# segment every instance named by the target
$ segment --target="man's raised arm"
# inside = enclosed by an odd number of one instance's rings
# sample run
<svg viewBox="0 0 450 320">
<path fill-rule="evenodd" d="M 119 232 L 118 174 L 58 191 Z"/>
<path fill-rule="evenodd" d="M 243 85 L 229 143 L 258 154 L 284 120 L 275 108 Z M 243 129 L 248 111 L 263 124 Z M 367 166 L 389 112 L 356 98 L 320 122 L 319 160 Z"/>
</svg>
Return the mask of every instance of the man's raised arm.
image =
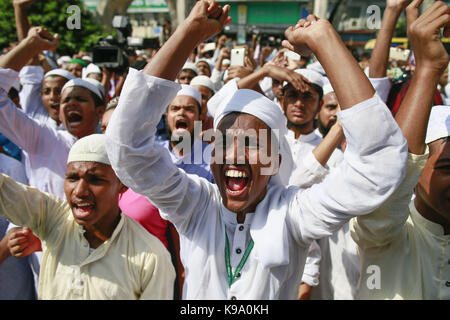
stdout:
<svg viewBox="0 0 450 320">
<path fill-rule="evenodd" d="M 144 68 L 144 73 L 161 78 L 174 81 L 178 73 L 186 61 L 189 55 L 200 42 L 208 39 L 222 30 L 225 25 L 232 21 L 228 15 L 229 5 L 227 5 L 223 8 L 215 1 L 208 1 L 202 0 L 197 2 L 186 20 L 184 20 L 164 45 L 152 59 L 150 63 Z"/>
<path fill-rule="evenodd" d="M 435 2 L 435 4 L 419 17 L 419 7 L 424 0 L 415 0 L 406 8 L 407 14 L 408 34 L 416 61 L 416 73 L 412 79 L 411 84 L 396 116 L 396 120 L 408 142 L 409 152 L 417 155 L 425 153 L 425 139 L 428 121 L 433 103 L 434 95 L 440 77 L 448 65 L 449 57 L 439 37 L 441 28 L 446 27 L 444 34 L 447 35 L 447 30 L 450 25 L 450 7 L 442 1 Z"/>
<path fill-rule="evenodd" d="M 228 13 L 228 6 L 222 9 L 215 1 L 210 3 L 204 0 L 197 2 L 187 19 L 177 29 L 142 72 L 130 68 L 129 72 L 122 91 L 118 105 L 112 116 L 106 132 L 108 157 L 114 170 L 122 182 L 136 192 L 146 196 L 165 213 L 170 214 L 170 220 L 176 225 L 178 230 L 183 228 L 182 224 L 189 222 L 190 215 L 194 213 L 201 213 L 208 200 L 204 198 L 203 188 L 208 188 L 210 183 L 195 177 L 189 177 L 173 163 L 167 150 L 155 141 L 156 127 L 170 102 L 174 99 L 181 86 L 173 81 L 184 64 L 188 56 L 198 42 L 205 40 L 222 30 L 223 26 L 229 22 Z"/>
</svg>

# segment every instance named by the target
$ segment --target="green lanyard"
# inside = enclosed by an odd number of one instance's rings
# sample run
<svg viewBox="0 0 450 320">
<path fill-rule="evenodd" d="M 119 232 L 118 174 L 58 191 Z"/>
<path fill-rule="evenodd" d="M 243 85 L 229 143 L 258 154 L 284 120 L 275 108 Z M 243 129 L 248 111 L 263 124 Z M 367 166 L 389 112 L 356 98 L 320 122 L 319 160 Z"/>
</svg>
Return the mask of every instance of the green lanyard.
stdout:
<svg viewBox="0 0 450 320">
<path fill-rule="evenodd" d="M 226 242 L 225 247 L 225 259 L 229 282 L 229 286 L 230 288 L 234 281 L 236 276 L 242 269 L 245 264 L 252 249 L 253 249 L 254 243 L 252 239 L 251 240 L 246 250 L 245 251 L 243 256 L 236 269 L 234 274 L 232 274 L 232 270 L 230 260 L 230 255 L 229 242 L 227 234 L 225 229 Z"/>
</svg>

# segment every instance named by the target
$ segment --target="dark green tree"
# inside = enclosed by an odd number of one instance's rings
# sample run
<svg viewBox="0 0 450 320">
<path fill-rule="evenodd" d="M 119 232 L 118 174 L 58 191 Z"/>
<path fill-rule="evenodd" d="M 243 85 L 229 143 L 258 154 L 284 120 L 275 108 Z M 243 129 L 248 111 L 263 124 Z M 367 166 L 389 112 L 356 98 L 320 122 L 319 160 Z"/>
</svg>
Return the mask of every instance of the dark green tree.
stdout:
<svg viewBox="0 0 450 320">
<path fill-rule="evenodd" d="M 28 10 L 28 16 L 33 26 L 44 26 L 53 33 L 58 33 L 60 37 L 60 43 L 57 52 L 61 55 L 70 55 L 81 50 L 86 51 L 97 43 L 100 36 L 109 35 L 102 26 L 98 25 L 94 16 L 83 4 L 81 0 L 36 0 Z M 14 14 L 14 10 L 12 0 L 0 0 L 0 24 L 1 28 L 0 35 L 0 48 L 8 47 L 10 42 L 16 42 L 17 38 Z M 81 23 L 79 29 L 70 30 L 67 25 L 68 18 L 72 16 L 71 12 L 67 13 L 67 8 L 72 5 L 80 7 L 80 19 Z"/>
</svg>

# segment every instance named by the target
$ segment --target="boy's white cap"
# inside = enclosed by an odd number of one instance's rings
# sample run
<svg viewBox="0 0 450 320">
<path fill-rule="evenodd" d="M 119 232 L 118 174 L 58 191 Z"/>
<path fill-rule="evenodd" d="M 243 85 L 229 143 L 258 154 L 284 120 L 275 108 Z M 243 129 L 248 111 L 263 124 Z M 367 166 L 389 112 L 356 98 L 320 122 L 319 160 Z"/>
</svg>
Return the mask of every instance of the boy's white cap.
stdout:
<svg viewBox="0 0 450 320">
<path fill-rule="evenodd" d="M 201 108 L 202 106 L 202 98 L 200 92 L 195 88 L 190 85 L 182 84 L 181 86 L 182 88 L 179 92 L 178 90 L 177 96 L 189 96 L 195 99 L 198 103 Z"/>
<path fill-rule="evenodd" d="M 212 92 L 216 91 L 214 89 L 214 85 L 212 81 L 209 77 L 204 75 L 199 75 L 201 76 L 195 76 L 197 77 L 193 78 L 190 84 L 192 86 L 198 85 L 199 86 L 203 86 L 209 88 Z"/>
</svg>

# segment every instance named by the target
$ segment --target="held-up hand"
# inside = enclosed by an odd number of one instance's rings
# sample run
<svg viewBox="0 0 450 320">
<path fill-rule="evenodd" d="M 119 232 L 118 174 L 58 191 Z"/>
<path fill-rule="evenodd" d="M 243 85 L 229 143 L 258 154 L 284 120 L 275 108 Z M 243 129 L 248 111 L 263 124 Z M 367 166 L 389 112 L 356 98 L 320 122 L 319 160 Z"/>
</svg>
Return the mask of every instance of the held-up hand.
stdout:
<svg viewBox="0 0 450 320">
<path fill-rule="evenodd" d="M 304 56 L 308 56 L 312 54 L 312 47 L 316 43 L 322 41 L 326 36 L 328 31 L 333 29 L 329 21 L 322 19 L 318 19 L 315 15 L 310 15 L 305 19 L 300 19 L 296 25 L 288 28 L 285 32 L 285 36 L 287 40 L 283 40 L 282 45 L 286 48 L 299 54 Z"/>
<path fill-rule="evenodd" d="M 13 0 L 13 5 L 22 9 L 26 9 L 30 7 L 35 1 L 36 0 Z"/>
<path fill-rule="evenodd" d="M 29 31 L 26 39 L 28 41 L 29 45 L 33 46 L 34 49 L 39 52 L 44 50 L 48 50 L 50 51 L 55 50 L 58 46 L 59 42 L 59 38 L 58 34 L 53 35 L 46 29 L 42 27 L 32 27 Z"/>
<path fill-rule="evenodd" d="M 10 251 L 11 255 L 16 257 L 21 258 L 25 257 L 37 251 L 42 251 L 40 239 L 35 236 L 29 228 L 17 227 L 19 228 L 13 228 L 7 233 L 8 239 L 8 247 Z"/>
<path fill-rule="evenodd" d="M 444 35 L 448 37 L 450 29 L 450 7 L 442 1 L 435 2 L 429 9 L 419 16 L 419 8 L 424 0 L 415 0 L 408 6 L 406 10 L 408 29 L 408 38 L 410 39 L 416 61 L 417 69 L 421 68 L 428 69 L 441 73 L 445 70 L 448 65 L 448 54 L 440 39 L 440 29 L 444 27 Z"/>
<path fill-rule="evenodd" d="M 221 31 L 222 31 L 223 27 L 231 22 L 231 17 L 228 16 L 230 6 L 226 4 L 223 8 L 214 0 L 210 1 L 200 0 L 195 5 L 189 15 L 183 23 L 188 29 L 191 34 L 199 37 L 201 41 L 207 40 Z"/>
<path fill-rule="evenodd" d="M 409 2 L 409 0 L 387 0 L 386 3 L 386 8 L 395 9 L 400 11 L 404 10 L 407 6 Z"/>
<path fill-rule="evenodd" d="M 267 77 L 274 78 L 281 82 L 287 81 L 293 85 L 295 89 L 300 91 L 304 91 L 308 90 L 308 87 L 309 81 L 303 77 L 303 76 L 296 72 L 285 68 L 274 65 L 270 65 L 266 64 L 263 68 Z"/>
</svg>

